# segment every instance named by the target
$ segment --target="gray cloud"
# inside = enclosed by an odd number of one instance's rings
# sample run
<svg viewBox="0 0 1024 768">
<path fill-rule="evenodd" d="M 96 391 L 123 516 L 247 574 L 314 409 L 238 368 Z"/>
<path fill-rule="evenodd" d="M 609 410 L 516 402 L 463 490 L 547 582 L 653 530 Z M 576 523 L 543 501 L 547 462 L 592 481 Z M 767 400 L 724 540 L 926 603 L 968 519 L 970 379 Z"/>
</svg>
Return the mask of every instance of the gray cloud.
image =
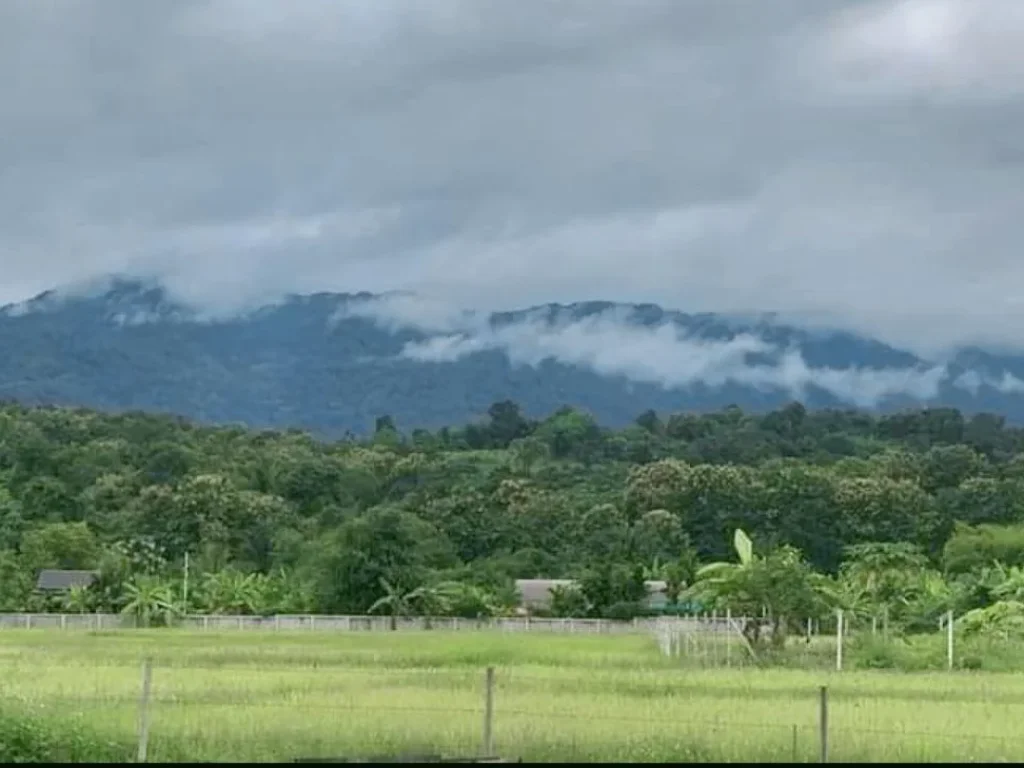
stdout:
<svg viewBox="0 0 1024 768">
<path fill-rule="evenodd" d="M 174 3 L 10 0 L 0 5 L 0 274 L 0 301 L 15 301 L 47 288 L 113 271 L 159 276 L 181 295 L 209 305 L 235 306 L 294 290 L 414 290 L 460 306 L 496 309 L 596 298 L 651 301 L 690 311 L 781 311 L 785 316 L 862 330 L 920 350 L 974 341 L 1019 346 L 1015 327 L 1024 320 L 1024 264 L 1018 253 L 1024 230 L 1024 10 L 1019 0 L 775 0 L 754 6 L 747 0 L 623 0 L 514 3 L 506 0 L 293 0 L 184 0 Z"/>
<path fill-rule="evenodd" d="M 406 343 L 400 357 L 422 362 L 450 363 L 483 351 L 502 351 L 514 365 L 536 366 L 548 360 L 588 369 L 604 375 L 619 375 L 636 382 L 653 383 L 669 388 L 700 384 L 712 387 L 735 383 L 765 390 L 780 389 L 802 398 L 812 386 L 851 404 L 869 408 L 892 396 L 907 396 L 924 402 L 938 397 L 940 385 L 947 383 L 975 394 L 984 385 L 1006 394 L 1024 392 L 1024 381 L 1005 371 L 999 377 L 972 370 L 958 374 L 954 380 L 948 366 L 941 362 L 910 367 L 869 368 L 865 367 L 833 368 L 809 365 L 798 349 L 786 349 L 750 333 L 741 333 L 728 340 L 710 340 L 688 335 L 672 323 L 649 326 L 632 323 L 623 311 L 614 309 L 580 319 L 567 314 L 554 323 L 540 310 L 516 322 L 493 328 L 486 313 L 461 311 L 440 301 L 405 295 L 393 295 L 346 303 L 336 317 L 364 317 L 389 330 L 413 329 L 426 334 L 426 339 Z M 751 356 L 767 357 L 772 362 L 753 362 Z"/>
</svg>

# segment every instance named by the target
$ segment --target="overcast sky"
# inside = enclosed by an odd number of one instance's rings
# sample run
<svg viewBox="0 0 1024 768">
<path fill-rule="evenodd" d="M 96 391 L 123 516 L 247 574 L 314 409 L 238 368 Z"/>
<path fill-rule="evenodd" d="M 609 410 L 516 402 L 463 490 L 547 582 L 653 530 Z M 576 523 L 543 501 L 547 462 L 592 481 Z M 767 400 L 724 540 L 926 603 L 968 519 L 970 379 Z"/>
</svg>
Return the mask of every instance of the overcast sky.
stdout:
<svg viewBox="0 0 1024 768">
<path fill-rule="evenodd" d="M 0 9 L 0 301 L 17 301 L 53 286 L 116 271 L 162 275 L 174 288 L 206 301 L 235 302 L 287 291 L 409 289 L 462 306 L 492 309 L 589 299 L 655 302 L 687 311 L 833 312 L 842 324 L 903 342 L 1018 341 L 1024 315 L 1024 0 L 189 0 L 2 0 Z"/>
</svg>

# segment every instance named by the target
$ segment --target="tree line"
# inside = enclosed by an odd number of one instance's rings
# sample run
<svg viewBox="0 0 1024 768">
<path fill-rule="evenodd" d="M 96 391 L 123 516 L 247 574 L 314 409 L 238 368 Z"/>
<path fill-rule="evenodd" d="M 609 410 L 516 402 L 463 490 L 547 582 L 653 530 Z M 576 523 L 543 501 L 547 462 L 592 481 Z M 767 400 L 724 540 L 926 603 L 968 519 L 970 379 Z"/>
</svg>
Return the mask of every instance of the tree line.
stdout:
<svg viewBox="0 0 1024 768">
<path fill-rule="evenodd" d="M 951 408 L 925 409 L 882 415 L 836 410 L 808 411 L 798 403 L 761 415 L 730 408 L 715 413 L 643 414 L 627 429 L 605 429 L 582 410 L 566 407 L 541 420 L 529 419 L 513 401 L 495 403 L 476 424 L 404 434 L 388 416 L 379 417 L 372 437 L 325 443 L 299 431 L 258 431 L 239 426 L 203 427 L 172 416 L 0 405 L 0 610 L 127 611 L 158 622 L 184 610 L 229 613 L 423 613 L 480 616 L 514 611 L 517 578 L 571 578 L 577 585 L 555 594 L 555 613 L 628 618 L 642 611 L 644 580 L 665 579 L 675 605 L 691 599 L 774 615 L 781 635 L 788 620 L 843 604 L 913 626 L 928 624 L 943 610 L 1017 612 L 1016 581 L 1024 564 L 1024 431 L 990 414 L 965 415 Z M 41 568 L 98 570 L 96 584 L 55 597 L 35 593 L 34 578 Z M 736 548 L 738 530 L 754 544 L 745 565 Z M 189 587 L 183 582 L 186 555 L 190 563 Z"/>
</svg>

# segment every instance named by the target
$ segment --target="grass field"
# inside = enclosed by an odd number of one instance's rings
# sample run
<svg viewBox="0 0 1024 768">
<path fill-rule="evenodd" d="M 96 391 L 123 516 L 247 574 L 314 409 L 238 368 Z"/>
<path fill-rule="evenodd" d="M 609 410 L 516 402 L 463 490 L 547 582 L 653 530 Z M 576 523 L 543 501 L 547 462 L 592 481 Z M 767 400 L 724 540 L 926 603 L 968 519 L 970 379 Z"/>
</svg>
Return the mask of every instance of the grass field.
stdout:
<svg viewBox="0 0 1024 768">
<path fill-rule="evenodd" d="M 479 753 L 482 741 L 485 666 L 496 667 L 494 734 L 497 754 L 529 760 L 730 761 L 817 761 L 819 752 L 818 724 L 819 686 L 830 686 L 830 759 L 926 761 L 1024 760 L 1024 677 L 984 672 L 925 673 L 686 669 L 659 654 L 654 638 L 634 636 L 509 635 L 477 633 L 198 633 L 173 630 L 100 633 L 11 630 L 0 634 L 0 759 L 133 760 L 143 657 L 154 659 L 149 760 L 268 761 L 320 756 L 361 756 L 424 752 L 456 756 Z"/>
</svg>

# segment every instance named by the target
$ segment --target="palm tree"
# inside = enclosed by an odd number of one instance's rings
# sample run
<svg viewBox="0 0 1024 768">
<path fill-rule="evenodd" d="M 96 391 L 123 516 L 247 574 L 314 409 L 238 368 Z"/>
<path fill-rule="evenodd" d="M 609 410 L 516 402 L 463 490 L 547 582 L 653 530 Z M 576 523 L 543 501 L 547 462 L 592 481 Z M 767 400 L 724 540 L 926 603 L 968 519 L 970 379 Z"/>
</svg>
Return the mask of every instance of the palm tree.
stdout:
<svg viewBox="0 0 1024 768">
<path fill-rule="evenodd" d="M 294 572 L 283 568 L 278 568 L 265 580 L 264 609 L 265 613 L 310 613 L 314 608 L 313 587 Z"/>
<path fill-rule="evenodd" d="M 381 609 L 386 608 L 390 610 L 390 617 L 389 628 L 393 631 L 397 630 L 397 619 L 399 615 L 405 616 L 410 613 L 410 599 L 413 593 L 404 593 L 385 579 L 381 578 L 380 583 L 385 592 L 384 596 L 375 601 L 368 609 L 368 613 L 374 613 Z"/>
<path fill-rule="evenodd" d="M 507 616 L 514 615 L 521 602 L 519 591 L 514 582 L 510 581 L 491 591 L 482 590 L 486 597 L 486 603 L 492 607 L 493 611 L 492 615 L 499 616 Z"/>
<path fill-rule="evenodd" d="M 63 602 L 64 609 L 76 613 L 83 614 L 92 610 L 95 601 L 93 592 L 87 587 L 80 585 L 72 585 L 64 597 Z"/>
<path fill-rule="evenodd" d="M 432 607 L 448 614 L 478 619 L 491 617 L 511 608 L 518 604 L 518 594 L 514 591 L 514 587 L 499 594 L 494 594 L 476 585 L 453 581 L 445 581 L 427 589 L 427 599 Z"/>
<path fill-rule="evenodd" d="M 203 581 L 203 592 L 205 605 L 210 612 L 232 615 L 252 615 L 260 613 L 265 604 L 268 591 L 268 580 L 261 575 L 254 573 L 245 573 L 233 568 L 229 568 L 218 572 L 206 574 Z"/>
<path fill-rule="evenodd" d="M 436 585 L 423 585 L 409 592 L 406 596 L 410 608 L 414 605 L 418 607 L 418 612 L 424 617 L 426 630 L 432 628 L 431 620 L 432 616 L 446 613 L 453 599 L 458 597 L 463 585 L 452 582 L 443 582 Z"/>
<path fill-rule="evenodd" d="M 125 594 L 127 601 L 122 609 L 121 613 L 135 616 L 141 626 L 150 627 L 154 619 L 164 623 L 169 623 L 177 613 L 177 608 L 171 587 L 158 579 L 150 576 L 138 576 L 125 585 Z"/>
</svg>

